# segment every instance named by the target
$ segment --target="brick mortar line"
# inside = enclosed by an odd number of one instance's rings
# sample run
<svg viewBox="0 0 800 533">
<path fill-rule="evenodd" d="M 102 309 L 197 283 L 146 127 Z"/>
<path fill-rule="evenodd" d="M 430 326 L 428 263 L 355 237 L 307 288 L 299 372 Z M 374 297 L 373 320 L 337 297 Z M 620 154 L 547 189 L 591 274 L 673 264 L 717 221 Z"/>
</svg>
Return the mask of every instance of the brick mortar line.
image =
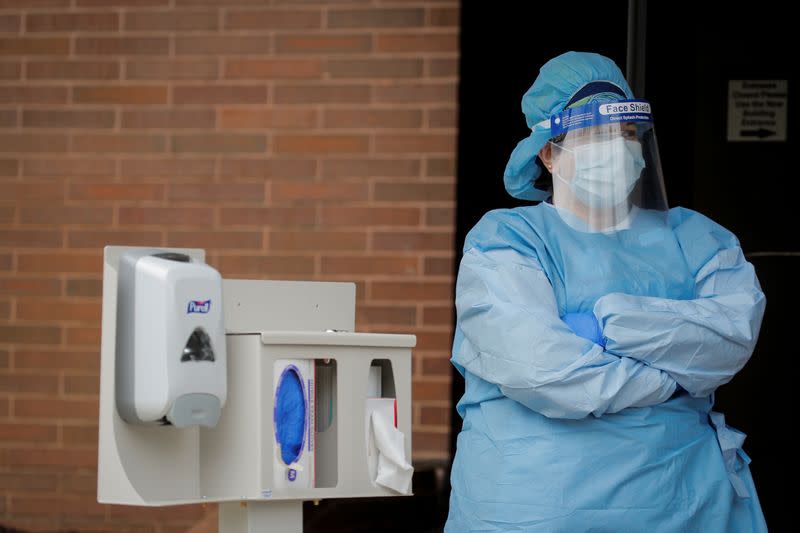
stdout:
<svg viewBox="0 0 800 533">
<path fill-rule="evenodd" d="M 279 27 L 267 25 L 263 27 L 233 27 L 221 24 L 216 28 L 196 27 L 179 27 L 159 29 L 136 29 L 126 28 L 127 18 L 120 16 L 118 28 L 52 28 L 27 30 L 27 24 L 21 24 L 21 31 L 14 33 L 9 32 L 1 34 L 5 38 L 35 39 L 40 38 L 47 39 L 70 36 L 89 37 L 135 38 L 140 37 L 152 38 L 173 35 L 196 36 L 200 34 L 207 36 L 295 36 L 300 38 L 349 37 L 382 36 L 417 38 L 445 36 L 459 38 L 461 32 L 458 26 L 442 26 L 426 24 L 419 25 L 397 26 L 361 25 L 334 27 L 322 25 L 314 27 Z M 172 11 L 156 11 L 140 10 L 136 14 L 177 14 L 186 15 L 189 10 L 179 9 Z M 108 11 L 83 11 L 83 15 L 106 15 Z M 57 16 L 64 14 L 68 15 L 73 13 L 53 12 L 40 14 Z M 189 14 L 213 13 L 213 10 L 201 10 Z M 263 11 L 254 10 L 255 15 Z"/>
<path fill-rule="evenodd" d="M 392 250 L 369 250 L 363 249 L 311 251 L 288 249 L 279 249 L 271 248 L 269 251 L 281 257 L 311 257 L 315 254 L 319 254 L 323 257 L 335 258 L 352 257 L 356 259 L 382 259 L 415 258 L 422 252 L 419 250 L 398 251 Z M 258 249 L 240 249 L 243 253 L 238 252 L 233 249 L 225 249 L 215 248 L 215 252 L 228 256 L 245 257 L 261 257 L 258 253 Z M 428 279 L 425 275 L 420 273 L 417 277 Z M 50 249 L 33 250 L 43 252 Z M 377 276 L 380 274 L 367 274 Z M 275 232 L 275 227 L 270 229 Z M 312 231 L 307 234 L 316 233 Z"/>
<path fill-rule="evenodd" d="M 446 400 L 419 400 L 424 403 L 416 404 L 422 407 L 445 408 L 450 408 L 450 402 Z"/>
<path fill-rule="evenodd" d="M 442 434 L 449 434 L 449 427 L 445 425 L 424 425 L 421 424 L 417 425 L 412 425 L 412 430 L 417 431 L 429 433 Z"/>
</svg>

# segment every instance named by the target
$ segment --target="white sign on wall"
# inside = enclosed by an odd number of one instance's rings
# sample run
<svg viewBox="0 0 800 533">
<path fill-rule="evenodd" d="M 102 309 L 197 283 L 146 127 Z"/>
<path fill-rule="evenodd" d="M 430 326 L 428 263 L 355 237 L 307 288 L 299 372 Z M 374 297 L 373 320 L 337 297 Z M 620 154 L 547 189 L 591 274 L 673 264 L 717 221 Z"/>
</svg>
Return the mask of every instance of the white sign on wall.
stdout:
<svg viewBox="0 0 800 533">
<path fill-rule="evenodd" d="M 727 141 L 773 142 L 778 141 L 787 141 L 787 131 L 788 80 L 729 80 L 728 120 Z"/>
</svg>

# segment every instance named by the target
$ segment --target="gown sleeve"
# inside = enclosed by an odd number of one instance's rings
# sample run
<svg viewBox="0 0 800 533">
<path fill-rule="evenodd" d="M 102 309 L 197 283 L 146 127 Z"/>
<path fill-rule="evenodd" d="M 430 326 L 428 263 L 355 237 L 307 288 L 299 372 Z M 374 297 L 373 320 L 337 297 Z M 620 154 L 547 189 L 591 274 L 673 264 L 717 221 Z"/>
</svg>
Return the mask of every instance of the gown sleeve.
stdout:
<svg viewBox="0 0 800 533">
<path fill-rule="evenodd" d="M 695 282 L 695 297 L 690 300 L 678 300 L 613 293 L 602 297 L 595 303 L 594 312 L 602 328 L 607 350 L 618 355 L 637 359 L 655 368 L 665 371 L 682 387 L 695 397 L 707 396 L 721 385 L 728 382 L 747 362 L 755 347 L 766 303 L 752 264 L 746 261 L 738 242 L 733 234 L 704 216 L 681 208 L 670 213 L 675 232 Z"/>
<path fill-rule="evenodd" d="M 534 251 L 527 247 L 510 244 L 519 240 L 512 235 L 501 235 L 509 230 L 495 212 L 489 212 L 467 236 L 456 287 L 457 326 L 462 340 L 454 347 L 453 361 L 466 370 L 486 381 L 497 385 L 504 395 L 548 417 L 574 419 L 660 403 L 668 399 L 676 389 L 676 382 L 666 373 L 632 358 L 607 353 L 602 347 L 574 334 L 560 318 L 553 289 Z"/>
</svg>

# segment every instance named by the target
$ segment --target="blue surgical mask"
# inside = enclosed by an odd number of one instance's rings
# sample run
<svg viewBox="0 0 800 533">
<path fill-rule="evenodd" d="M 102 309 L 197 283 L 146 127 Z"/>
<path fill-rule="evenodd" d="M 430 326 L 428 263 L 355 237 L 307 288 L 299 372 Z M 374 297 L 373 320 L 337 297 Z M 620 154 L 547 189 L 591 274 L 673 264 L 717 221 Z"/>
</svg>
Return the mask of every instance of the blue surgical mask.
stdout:
<svg viewBox="0 0 800 533">
<path fill-rule="evenodd" d="M 556 171 L 555 176 L 569 186 L 576 198 L 589 207 L 610 208 L 625 202 L 636 184 L 645 166 L 641 144 L 637 141 L 617 137 L 611 140 L 596 142 L 592 142 L 569 149 L 561 147 L 561 149 L 571 153 L 574 158 L 575 171 L 571 180 L 566 180 Z"/>
</svg>

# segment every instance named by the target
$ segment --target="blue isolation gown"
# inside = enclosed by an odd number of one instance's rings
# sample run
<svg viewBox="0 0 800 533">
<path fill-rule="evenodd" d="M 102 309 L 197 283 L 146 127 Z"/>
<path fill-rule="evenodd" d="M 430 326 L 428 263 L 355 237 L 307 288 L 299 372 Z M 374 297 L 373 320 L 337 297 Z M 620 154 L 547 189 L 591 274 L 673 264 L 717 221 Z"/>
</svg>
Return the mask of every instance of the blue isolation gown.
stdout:
<svg viewBox="0 0 800 533">
<path fill-rule="evenodd" d="M 736 237 L 706 217 L 686 209 L 674 208 L 667 215 L 639 210 L 628 228 L 610 234 L 583 232 L 566 223 L 556 207 L 543 203 L 534 206 L 488 212 L 467 236 L 456 291 L 457 324 L 451 361 L 465 378 L 466 390 L 457 408 L 463 420 L 451 477 L 452 490 L 446 532 L 700 532 L 753 532 L 767 530 L 742 444 L 744 435 L 725 425 L 722 415 L 712 411 L 713 391 L 740 370 L 753 352 L 766 302 L 751 264 L 745 260 Z M 594 313 L 602 329 L 606 348 L 578 336 L 559 318 L 569 312 Z"/>
</svg>

